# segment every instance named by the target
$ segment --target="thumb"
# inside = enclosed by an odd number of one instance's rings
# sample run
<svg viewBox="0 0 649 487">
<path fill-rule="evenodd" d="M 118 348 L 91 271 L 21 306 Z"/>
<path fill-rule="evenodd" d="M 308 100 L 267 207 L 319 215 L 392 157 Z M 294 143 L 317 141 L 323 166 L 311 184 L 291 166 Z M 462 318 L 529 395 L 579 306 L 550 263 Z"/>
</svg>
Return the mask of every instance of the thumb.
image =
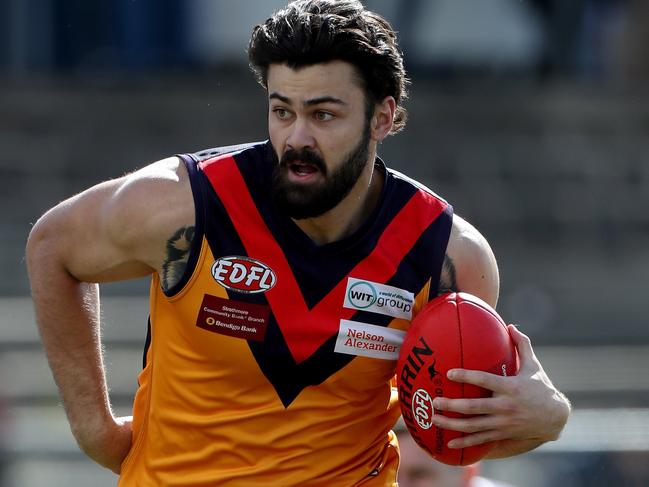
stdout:
<svg viewBox="0 0 649 487">
<path fill-rule="evenodd" d="M 527 367 L 536 365 L 537 360 L 532 348 L 530 338 L 519 330 L 515 325 L 509 324 L 508 329 L 509 333 L 516 347 L 520 361 L 520 365 L 519 369 L 521 370 Z"/>
</svg>

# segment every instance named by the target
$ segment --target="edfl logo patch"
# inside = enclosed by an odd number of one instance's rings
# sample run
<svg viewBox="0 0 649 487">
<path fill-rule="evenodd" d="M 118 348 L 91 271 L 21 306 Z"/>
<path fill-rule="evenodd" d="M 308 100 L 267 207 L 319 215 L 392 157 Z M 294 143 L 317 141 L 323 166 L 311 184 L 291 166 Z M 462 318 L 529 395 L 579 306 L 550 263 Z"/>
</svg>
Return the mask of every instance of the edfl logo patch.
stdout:
<svg viewBox="0 0 649 487">
<path fill-rule="evenodd" d="M 270 290 L 275 284 L 277 279 L 275 274 L 269 266 L 259 260 L 242 256 L 227 256 L 220 258 L 213 263 L 211 270 L 212 275 L 217 282 L 227 289 L 244 293 L 261 293 Z"/>
</svg>

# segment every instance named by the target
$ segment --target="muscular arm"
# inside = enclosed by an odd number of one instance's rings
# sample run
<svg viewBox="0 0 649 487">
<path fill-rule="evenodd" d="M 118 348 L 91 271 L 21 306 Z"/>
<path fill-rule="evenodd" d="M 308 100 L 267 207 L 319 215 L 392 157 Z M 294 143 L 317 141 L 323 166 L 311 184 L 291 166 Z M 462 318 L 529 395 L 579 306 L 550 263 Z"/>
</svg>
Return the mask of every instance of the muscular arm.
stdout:
<svg viewBox="0 0 649 487">
<path fill-rule="evenodd" d="M 26 257 L 37 321 L 42 341 L 74 435 L 82 449 L 99 463 L 117 471 L 130 446 L 130 423 L 113 417 L 110 407 L 101 352 L 99 315 L 99 295 L 97 283 L 135 278 L 158 272 L 171 262 L 167 246 L 179 228 L 193 225 L 193 205 L 186 175 L 176 159 L 168 159 L 154 164 L 128 176 L 102 183 L 61 203 L 48 212 L 36 223 L 28 239 Z"/>
<path fill-rule="evenodd" d="M 528 338 L 510 325 L 510 333 L 518 350 L 521 366 L 519 373 L 516 377 L 502 377 L 477 371 L 458 370 L 452 379 L 481 386 L 494 391 L 493 397 L 485 399 L 457 400 L 437 398 L 434 406 L 438 409 L 478 415 L 468 419 L 452 419 L 439 415 L 435 416 L 438 426 L 467 433 L 463 438 L 451 442 L 452 446 L 460 448 L 489 441 L 498 442 L 488 457 L 493 458 L 507 457 L 528 451 L 547 441 L 557 439 L 567 420 L 570 410 L 569 402 L 553 385 L 535 356 Z M 495 308 L 499 292 L 499 275 L 495 258 L 486 240 L 476 229 L 464 220 L 456 216 L 454 222 L 440 279 L 440 293 L 458 291 L 468 292 L 479 297 Z"/>
<path fill-rule="evenodd" d="M 486 239 L 471 225 L 456 214 L 453 221 L 453 225 L 441 273 L 439 293 L 460 291 L 469 293 L 479 297 L 495 308 L 499 293 L 499 273 L 495 257 Z"/>
</svg>

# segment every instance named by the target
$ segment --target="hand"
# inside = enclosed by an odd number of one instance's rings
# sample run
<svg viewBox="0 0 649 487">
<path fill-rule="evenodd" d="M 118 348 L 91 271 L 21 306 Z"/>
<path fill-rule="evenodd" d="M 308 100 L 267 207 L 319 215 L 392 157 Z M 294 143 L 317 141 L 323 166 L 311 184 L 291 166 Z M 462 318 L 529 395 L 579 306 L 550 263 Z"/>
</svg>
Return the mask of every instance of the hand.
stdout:
<svg viewBox="0 0 649 487">
<path fill-rule="evenodd" d="M 494 441 L 499 441 L 492 456 L 510 456 L 533 448 L 546 441 L 557 440 L 567 420 L 570 410 L 569 402 L 552 384 L 534 353 L 529 338 L 518 330 L 515 326 L 509 325 L 508 330 L 517 348 L 520 361 L 520 368 L 517 376 L 505 377 L 481 371 L 461 369 L 448 370 L 449 379 L 459 382 L 472 384 L 494 391 L 491 398 L 461 399 L 435 398 L 433 405 L 435 409 L 473 415 L 478 415 L 468 418 L 448 418 L 442 415 L 434 415 L 433 420 L 437 427 L 463 432 L 467 435 L 449 442 L 449 448 L 461 448 Z"/>
<path fill-rule="evenodd" d="M 118 474 L 120 473 L 121 465 L 130 450 L 132 442 L 132 417 L 112 417 L 108 424 L 101 427 L 93 431 L 80 431 L 77 429 L 74 434 L 81 449 L 94 461 Z"/>
</svg>

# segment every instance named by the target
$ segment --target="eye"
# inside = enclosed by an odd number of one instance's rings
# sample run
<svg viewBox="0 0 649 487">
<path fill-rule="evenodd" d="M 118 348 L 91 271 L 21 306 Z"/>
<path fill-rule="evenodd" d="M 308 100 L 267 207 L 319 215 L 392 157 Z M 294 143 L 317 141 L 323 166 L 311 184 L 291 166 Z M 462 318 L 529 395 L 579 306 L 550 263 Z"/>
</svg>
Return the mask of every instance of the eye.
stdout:
<svg viewBox="0 0 649 487">
<path fill-rule="evenodd" d="M 278 119 L 283 120 L 290 118 L 290 112 L 286 109 L 282 107 L 277 107 L 272 110 L 272 111 Z"/>
<path fill-rule="evenodd" d="M 315 111 L 314 116 L 317 121 L 321 121 L 323 122 L 328 121 L 334 118 L 334 115 L 328 112 L 324 111 Z"/>
</svg>

